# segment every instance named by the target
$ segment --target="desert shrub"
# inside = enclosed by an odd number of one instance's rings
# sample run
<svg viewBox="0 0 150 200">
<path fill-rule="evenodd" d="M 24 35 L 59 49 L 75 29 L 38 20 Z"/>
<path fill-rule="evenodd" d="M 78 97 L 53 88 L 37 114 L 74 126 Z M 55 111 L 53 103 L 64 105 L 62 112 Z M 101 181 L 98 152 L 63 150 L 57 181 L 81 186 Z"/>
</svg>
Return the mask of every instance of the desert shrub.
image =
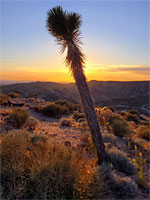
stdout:
<svg viewBox="0 0 150 200">
<path fill-rule="evenodd" d="M 129 110 L 128 113 L 139 116 L 139 115 L 138 111 L 134 110 Z"/>
<path fill-rule="evenodd" d="M 61 118 L 59 122 L 59 125 L 62 126 L 69 126 L 70 127 L 75 123 L 73 119 L 69 118 Z"/>
<path fill-rule="evenodd" d="M 78 105 L 68 101 L 64 100 L 58 100 L 54 102 L 56 103 L 55 104 L 61 105 L 62 106 L 66 106 L 69 110 L 69 112 L 71 112 L 78 109 Z"/>
<path fill-rule="evenodd" d="M 12 98 L 16 98 L 19 97 L 19 94 L 15 92 L 11 92 L 13 93 L 9 93 L 8 96 Z"/>
<path fill-rule="evenodd" d="M 107 150 L 107 151 L 110 158 L 112 164 L 115 168 L 117 170 L 123 172 L 128 175 L 132 175 L 135 174 L 136 170 L 136 167 L 135 166 L 127 156 L 125 153 L 119 150 L 115 147 L 113 147 Z"/>
<path fill-rule="evenodd" d="M 110 124 L 112 128 L 114 134 L 117 136 L 123 137 L 130 134 L 132 131 L 127 122 L 125 119 L 120 118 L 120 116 L 115 114 L 116 115 L 112 115 L 110 119 Z"/>
<path fill-rule="evenodd" d="M 137 125 L 139 122 L 139 116 L 135 114 L 129 113 L 128 112 L 126 117 L 128 121 L 134 121 Z"/>
<path fill-rule="evenodd" d="M 108 106 L 109 111 L 110 109 L 114 114 L 116 111 L 115 107 L 111 106 Z"/>
<path fill-rule="evenodd" d="M 126 112 L 124 111 L 119 111 L 119 114 L 122 116 L 126 116 Z"/>
<path fill-rule="evenodd" d="M 147 139 L 145 140 L 150 140 L 150 127 L 148 126 L 139 126 L 137 130 L 137 136 L 140 138 Z"/>
<path fill-rule="evenodd" d="M 48 138 L 42 139 L 44 137 L 39 137 L 26 131 L 21 130 L 15 131 L 14 130 L 6 134 L 2 134 L 1 143 L 1 172 L 1 176 L 2 198 L 5 199 L 74 199 L 103 199 L 103 183 L 100 178 L 98 169 L 96 166 L 96 159 L 89 160 L 89 159 L 85 151 L 77 149 L 72 149 L 61 144 L 53 144 Z"/>
<path fill-rule="evenodd" d="M 39 113 L 40 111 L 41 113 L 41 109 L 42 110 L 44 106 L 40 105 L 38 105 L 34 107 L 34 110 Z"/>
<path fill-rule="evenodd" d="M 6 116 L 10 114 L 12 110 L 10 109 L 12 108 L 8 107 L 6 108 L 2 108 L 0 109 L 0 113 L 2 116 Z"/>
<path fill-rule="evenodd" d="M 137 187 L 133 180 L 132 179 L 128 177 L 122 177 L 118 176 L 115 170 L 107 163 L 103 162 L 100 167 L 100 174 L 101 180 L 103 180 L 106 190 L 112 197 L 112 194 L 115 198 L 116 199 L 132 199 L 136 197 L 137 193 Z"/>
<path fill-rule="evenodd" d="M 135 198 L 138 193 L 137 186 L 129 177 L 117 177 L 117 179 L 113 182 L 112 187 L 113 192 L 115 195 L 117 199 L 131 199 Z"/>
<path fill-rule="evenodd" d="M 85 118 L 85 114 L 83 113 L 81 113 L 77 111 L 75 113 L 74 111 L 73 117 L 72 115 L 73 119 L 75 119 L 77 121 L 82 118 L 84 119 Z"/>
<path fill-rule="evenodd" d="M 97 111 L 98 119 L 98 120 L 101 125 L 105 125 L 108 121 L 109 123 L 110 118 L 112 114 L 112 112 L 109 108 L 105 107 L 101 108 L 99 108 L 95 111 Z"/>
<path fill-rule="evenodd" d="M 150 126 L 150 121 L 141 121 L 139 125 L 140 126 Z"/>
<path fill-rule="evenodd" d="M 4 94 L 0 94 L 0 105 L 7 105 L 10 99 L 10 97 L 9 96 Z"/>
<path fill-rule="evenodd" d="M 52 103 L 50 103 L 50 104 L 46 106 L 41 109 L 42 114 L 43 114 L 50 117 L 52 116 L 65 115 L 69 113 L 69 109 L 65 106 L 62 106 L 58 104 Z"/>
<path fill-rule="evenodd" d="M 22 126 L 26 121 L 29 116 L 28 111 L 23 108 L 13 108 L 10 114 L 8 115 L 10 116 L 9 121 L 10 122 L 15 126 L 18 128 Z"/>
<path fill-rule="evenodd" d="M 33 116 L 29 116 L 23 126 L 28 129 L 30 130 L 34 130 L 36 127 L 39 121 L 35 118 Z"/>
<path fill-rule="evenodd" d="M 103 134 L 102 137 L 103 135 L 103 139 L 104 143 L 110 143 L 114 145 L 118 144 L 117 143 L 117 139 L 115 135 L 111 134 Z"/>
</svg>

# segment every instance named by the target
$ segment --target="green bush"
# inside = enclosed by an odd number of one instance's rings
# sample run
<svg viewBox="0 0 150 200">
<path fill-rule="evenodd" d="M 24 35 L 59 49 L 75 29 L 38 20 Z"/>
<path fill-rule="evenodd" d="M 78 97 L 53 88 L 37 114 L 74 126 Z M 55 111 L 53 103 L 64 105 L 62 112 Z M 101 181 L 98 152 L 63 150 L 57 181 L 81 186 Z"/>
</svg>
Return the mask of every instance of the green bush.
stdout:
<svg viewBox="0 0 150 200">
<path fill-rule="evenodd" d="M 127 113 L 127 120 L 130 121 L 134 121 L 137 125 L 139 122 L 139 116 L 137 114 Z"/>
<path fill-rule="evenodd" d="M 97 161 L 90 162 L 88 157 L 85 151 L 77 149 L 72 149 L 62 144 L 53 144 L 48 137 L 43 140 L 43 138 L 22 130 L 14 131 L 14 130 L 7 133 L 9 134 L 2 134 L 0 147 L 2 148 L 0 153 L 1 159 L 1 172 L 0 170 L 2 193 L 2 199 L 48 199 L 93 199 L 97 198 L 99 199 L 103 199 L 102 182 L 99 175 L 99 171 L 95 164 L 94 168 L 93 165 Z"/>
<path fill-rule="evenodd" d="M 20 128 L 26 121 L 29 116 L 28 111 L 23 108 L 16 108 L 12 109 L 12 110 L 9 115 L 10 116 L 9 121 L 10 122 L 15 126 L 18 128 Z"/>
<path fill-rule="evenodd" d="M 125 153 L 119 150 L 115 147 L 113 147 L 107 150 L 107 151 L 110 158 L 112 164 L 115 168 L 117 170 L 123 172 L 128 175 L 132 175 L 135 174 L 136 170 L 136 167 L 135 166 L 127 156 Z"/>
<path fill-rule="evenodd" d="M 7 105 L 9 100 L 10 100 L 10 97 L 9 96 L 4 94 L 0 94 L 0 105 Z"/>
<path fill-rule="evenodd" d="M 56 116 L 69 114 L 69 110 L 66 106 L 62 106 L 58 104 L 52 103 L 50 103 L 50 104 L 46 106 L 41 109 L 42 114 L 50 117 L 52 116 Z"/>
<path fill-rule="evenodd" d="M 150 140 L 150 127 L 148 126 L 139 126 L 137 130 L 137 135 L 138 137 L 143 139 Z"/>
<path fill-rule="evenodd" d="M 128 124 L 126 120 L 121 118 L 119 115 L 114 114 L 114 115 L 111 116 L 110 120 L 110 124 L 113 130 L 113 133 L 117 136 L 123 137 L 127 135 L 131 134 L 132 131 Z"/>
</svg>

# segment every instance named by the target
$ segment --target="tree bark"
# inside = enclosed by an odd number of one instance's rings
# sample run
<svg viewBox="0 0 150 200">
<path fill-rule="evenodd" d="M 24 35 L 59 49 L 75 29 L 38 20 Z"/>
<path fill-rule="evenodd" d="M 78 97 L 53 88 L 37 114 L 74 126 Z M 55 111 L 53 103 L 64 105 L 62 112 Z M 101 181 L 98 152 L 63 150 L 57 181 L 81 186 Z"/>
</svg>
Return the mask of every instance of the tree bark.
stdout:
<svg viewBox="0 0 150 200">
<path fill-rule="evenodd" d="M 100 164 L 105 161 L 109 163 L 109 159 L 106 153 L 104 144 L 102 136 L 98 122 L 97 117 L 96 111 L 95 110 L 93 101 L 91 97 L 88 85 L 86 81 L 86 77 L 85 76 L 82 68 L 82 64 L 79 62 L 78 61 L 77 56 L 75 56 L 71 64 L 72 70 L 77 87 L 79 91 L 82 103 L 86 117 L 91 133 L 94 145 L 95 145 L 97 153 L 98 159 L 98 164 Z M 77 47 L 74 47 L 74 51 L 77 51 L 76 48 Z M 72 46 L 71 48 L 73 48 Z M 69 52 L 69 49 L 68 50 Z"/>
</svg>

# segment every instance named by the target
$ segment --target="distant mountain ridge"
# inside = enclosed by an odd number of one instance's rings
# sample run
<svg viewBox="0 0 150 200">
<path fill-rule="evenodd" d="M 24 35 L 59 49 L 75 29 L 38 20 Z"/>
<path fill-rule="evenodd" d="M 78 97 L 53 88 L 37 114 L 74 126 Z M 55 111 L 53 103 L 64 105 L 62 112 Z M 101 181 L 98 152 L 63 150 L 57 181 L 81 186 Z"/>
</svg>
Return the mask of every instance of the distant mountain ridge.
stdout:
<svg viewBox="0 0 150 200">
<path fill-rule="evenodd" d="M 130 109 L 135 109 L 142 113 L 149 115 L 149 109 L 150 81 L 132 81 L 128 82 L 108 81 L 89 81 L 88 84 L 93 98 L 95 103 L 100 106 L 113 106 L 118 108 L 127 110 Z M 51 82 L 32 82 L 30 83 L 19 83 L 8 85 L 1 86 L 1 92 L 7 94 L 11 92 L 15 92 L 19 93 L 23 97 L 34 97 L 36 96 L 47 101 L 54 101 L 60 99 L 65 99 L 69 101 L 76 102 L 76 103 L 80 101 L 79 94 L 75 84 L 73 83 L 64 84 Z"/>
</svg>

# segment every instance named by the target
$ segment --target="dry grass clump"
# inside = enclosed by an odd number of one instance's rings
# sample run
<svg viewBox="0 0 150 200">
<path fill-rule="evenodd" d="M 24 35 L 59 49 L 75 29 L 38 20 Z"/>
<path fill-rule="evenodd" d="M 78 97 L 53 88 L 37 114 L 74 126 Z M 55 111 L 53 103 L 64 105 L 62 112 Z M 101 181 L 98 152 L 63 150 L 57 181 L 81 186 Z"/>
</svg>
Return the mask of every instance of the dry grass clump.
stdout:
<svg viewBox="0 0 150 200">
<path fill-rule="evenodd" d="M 75 120 L 71 118 L 66 118 L 62 117 L 59 122 L 59 125 L 62 126 L 67 126 L 71 127 L 75 124 Z"/>
<path fill-rule="evenodd" d="M 23 126 L 25 128 L 29 130 L 34 130 L 37 126 L 39 122 L 37 119 L 32 116 L 29 116 Z"/>
<path fill-rule="evenodd" d="M 127 121 L 133 121 L 137 124 L 140 122 L 139 115 L 131 113 L 127 113 L 126 116 Z"/>
<path fill-rule="evenodd" d="M 137 135 L 138 137 L 143 139 L 150 140 L 150 126 L 139 126 L 137 130 Z"/>
<path fill-rule="evenodd" d="M 23 108 L 17 107 L 19 108 L 13 108 L 9 115 L 9 122 L 13 124 L 15 128 L 16 127 L 18 128 L 22 127 L 22 126 L 26 121 L 29 116 L 28 111 Z"/>
<path fill-rule="evenodd" d="M 0 94 L 0 105 L 7 105 L 9 100 L 10 100 L 10 97 L 9 96 L 4 94 Z"/>
<path fill-rule="evenodd" d="M 64 104 L 63 106 L 55 103 L 49 103 L 51 104 L 47 105 L 41 109 L 42 114 L 47 116 L 49 117 L 56 116 L 65 115 L 69 114 L 69 110 Z"/>
<path fill-rule="evenodd" d="M 117 177 L 113 183 L 112 185 L 112 189 L 115 194 L 115 195 L 117 198 L 118 199 L 134 199 L 138 193 L 137 186 L 133 180 L 132 182 L 132 179 L 128 177 Z"/>
<path fill-rule="evenodd" d="M 138 111 L 134 110 L 129 110 L 128 113 L 139 116 L 140 114 L 139 115 Z"/>
<path fill-rule="evenodd" d="M 48 138 L 43 137 L 39 137 L 26 131 L 20 130 L 16 131 L 15 130 L 8 132 L 8 134 L 2 134 L 1 143 L 1 178 L 2 198 L 5 199 L 94 199 L 96 198 L 103 199 L 103 183 L 100 178 L 96 164 L 96 159 L 89 160 L 85 151 L 84 150 L 72 149 L 61 144 L 52 144 Z"/>
<path fill-rule="evenodd" d="M 110 124 L 112 128 L 113 132 L 116 136 L 124 137 L 132 133 L 132 130 L 129 126 L 126 120 L 120 117 L 121 116 L 117 114 L 113 114 L 110 118 Z"/>
<path fill-rule="evenodd" d="M 107 150 L 107 151 L 110 158 L 112 164 L 115 168 L 115 169 L 128 175 L 132 175 L 136 173 L 136 168 L 134 164 L 132 162 L 127 156 L 125 153 L 119 150 L 115 147 L 113 147 Z"/>
<path fill-rule="evenodd" d="M 78 109 L 80 107 L 78 105 L 68 101 L 64 100 L 59 100 L 55 101 L 55 104 L 67 107 L 69 110 L 69 112 L 71 112 Z"/>
<path fill-rule="evenodd" d="M 97 113 L 98 117 L 98 120 L 101 125 L 104 125 L 109 122 L 110 118 L 112 114 L 112 110 L 108 109 L 110 108 L 104 107 L 102 108 L 96 108 Z"/>
<path fill-rule="evenodd" d="M 129 177 L 124 176 L 124 177 L 119 176 L 117 172 L 107 163 L 103 162 L 101 166 L 99 167 L 101 180 L 103 181 L 108 195 L 108 192 L 112 198 L 113 196 L 115 200 L 116 199 L 134 199 L 136 196 L 138 192 L 137 190 L 137 186 L 133 180 Z"/>
<path fill-rule="evenodd" d="M 0 114 L 3 116 L 7 116 L 11 113 L 12 109 L 9 107 L 5 108 L 1 108 L 0 110 Z"/>
<path fill-rule="evenodd" d="M 9 93 L 8 96 L 12 98 L 18 98 L 19 96 L 19 94 L 15 92 L 11 92 L 13 93 Z"/>
<path fill-rule="evenodd" d="M 117 144 L 117 137 L 115 135 L 111 134 L 106 134 L 106 133 L 102 135 L 103 137 L 104 144 L 105 143 L 110 143 L 114 145 L 115 147 Z"/>
<path fill-rule="evenodd" d="M 143 126 L 149 126 L 150 128 L 150 121 L 146 121 L 142 120 L 139 125 L 140 127 L 140 125 Z"/>
<path fill-rule="evenodd" d="M 73 117 L 72 115 L 73 119 L 75 119 L 77 121 L 81 119 L 85 119 L 85 114 L 83 113 L 81 113 L 77 111 L 75 113 L 74 111 Z"/>
</svg>

